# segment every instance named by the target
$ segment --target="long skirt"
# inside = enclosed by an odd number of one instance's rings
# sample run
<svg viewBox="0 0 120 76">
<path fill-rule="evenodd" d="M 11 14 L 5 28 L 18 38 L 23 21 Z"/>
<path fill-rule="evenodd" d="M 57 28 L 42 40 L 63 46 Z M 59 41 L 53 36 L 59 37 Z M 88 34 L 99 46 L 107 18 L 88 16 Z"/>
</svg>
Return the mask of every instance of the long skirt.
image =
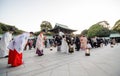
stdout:
<svg viewBox="0 0 120 76">
<path fill-rule="evenodd" d="M 23 64 L 22 57 L 22 53 L 19 54 L 16 50 L 9 50 L 8 63 L 9 64 L 11 64 L 11 66 L 15 67 L 20 65 Z"/>
<path fill-rule="evenodd" d="M 37 47 L 36 54 L 38 54 L 38 56 L 42 56 L 43 54 L 43 50 L 39 50 Z"/>
</svg>

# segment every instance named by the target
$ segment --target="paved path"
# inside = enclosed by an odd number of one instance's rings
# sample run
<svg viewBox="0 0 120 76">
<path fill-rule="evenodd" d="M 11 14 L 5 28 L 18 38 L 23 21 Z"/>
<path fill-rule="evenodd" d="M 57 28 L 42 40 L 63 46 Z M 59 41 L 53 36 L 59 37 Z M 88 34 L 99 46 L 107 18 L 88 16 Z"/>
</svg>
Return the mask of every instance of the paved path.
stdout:
<svg viewBox="0 0 120 76">
<path fill-rule="evenodd" d="M 58 52 L 56 52 L 56 48 L 53 49 L 53 51 L 51 51 L 48 49 L 45 50 L 45 55 L 40 57 L 39 57 L 36 55 L 34 50 L 32 50 L 24 51 L 24 64 L 18 67 L 9 67 L 9 65 L 7 63 L 8 58 L 1 58 L 0 61 L 0 76 L 120 76 L 120 44 L 118 45 L 117 45 L 113 48 L 110 47 L 110 46 L 94 49 L 91 50 L 91 56 L 85 56 L 84 51 L 75 51 L 75 53 L 71 54 L 66 54 Z"/>
</svg>

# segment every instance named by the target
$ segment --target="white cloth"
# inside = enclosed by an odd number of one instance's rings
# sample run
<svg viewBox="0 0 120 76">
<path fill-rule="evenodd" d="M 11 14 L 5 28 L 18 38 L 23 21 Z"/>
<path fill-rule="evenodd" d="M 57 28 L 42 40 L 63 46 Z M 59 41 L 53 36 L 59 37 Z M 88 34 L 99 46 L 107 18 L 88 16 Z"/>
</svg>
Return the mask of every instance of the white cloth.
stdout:
<svg viewBox="0 0 120 76">
<path fill-rule="evenodd" d="M 6 32 L 2 37 L 0 41 L 0 57 L 4 57 L 8 55 L 9 49 L 7 48 L 9 44 L 12 39 L 12 34 L 8 32 Z"/>
<path fill-rule="evenodd" d="M 61 52 L 69 53 L 68 52 L 68 50 L 69 48 L 65 38 L 62 39 Z"/>
<path fill-rule="evenodd" d="M 36 43 L 36 50 L 38 47 L 39 50 L 43 50 L 45 46 L 44 45 L 44 38 L 43 34 L 39 34 L 41 35 L 38 35 Z"/>
<path fill-rule="evenodd" d="M 47 40 L 47 48 L 51 47 L 50 46 L 50 43 L 48 38 Z"/>
<path fill-rule="evenodd" d="M 14 50 L 15 49 L 18 53 L 22 53 L 27 42 L 30 35 L 29 33 L 23 33 L 23 34 L 16 36 L 10 43 L 8 47 L 9 49 Z"/>
<path fill-rule="evenodd" d="M 87 46 L 88 49 L 91 49 L 92 47 L 90 43 L 88 43 Z"/>
<path fill-rule="evenodd" d="M 59 37 L 60 35 L 61 37 L 65 34 L 64 33 L 60 31 L 59 33 Z"/>
</svg>

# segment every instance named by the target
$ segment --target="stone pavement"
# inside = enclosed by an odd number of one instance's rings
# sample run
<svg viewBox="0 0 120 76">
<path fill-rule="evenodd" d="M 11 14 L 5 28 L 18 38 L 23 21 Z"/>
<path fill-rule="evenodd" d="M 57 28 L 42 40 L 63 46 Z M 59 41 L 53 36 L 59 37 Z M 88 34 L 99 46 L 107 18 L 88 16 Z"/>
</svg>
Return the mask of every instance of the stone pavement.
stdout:
<svg viewBox="0 0 120 76">
<path fill-rule="evenodd" d="M 24 55 L 23 60 L 24 58 L 24 64 L 18 67 L 9 67 L 11 66 L 7 64 L 7 58 L 1 58 L 0 61 L 0 76 L 120 76 L 120 43 L 119 45 L 115 45 L 114 48 L 111 48 L 109 45 L 105 47 L 94 49 L 91 50 L 91 56 L 85 56 L 85 55 L 84 51 L 75 51 L 75 53 L 71 54 L 67 54 L 61 53 L 56 51 L 56 48 L 53 48 L 53 51 L 48 50 L 50 49 L 45 49 L 44 54 L 45 52 L 45 55 L 40 57 L 35 54 L 35 50 L 30 50 L 24 51 Z"/>
</svg>

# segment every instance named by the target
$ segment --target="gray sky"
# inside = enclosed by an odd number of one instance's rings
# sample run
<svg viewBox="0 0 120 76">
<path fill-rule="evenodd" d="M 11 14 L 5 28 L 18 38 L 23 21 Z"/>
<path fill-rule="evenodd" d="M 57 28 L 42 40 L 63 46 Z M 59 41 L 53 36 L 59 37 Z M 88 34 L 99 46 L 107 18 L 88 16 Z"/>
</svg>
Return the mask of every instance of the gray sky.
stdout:
<svg viewBox="0 0 120 76">
<path fill-rule="evenodd" d="M 41 22 L 45 20 L 51 22 L 51 23 L 54 28 L 55 23 L 58 23 L 66 25 L 70 28 L 72 29 L 79 30 L 75 33 L 80 33 L 82 30 L 87 29 L 92 25 L 100 21 L 106 20 L 110 24 L 111 28 L 117 20 L 120 19 L 120 0 L 0 0 L 0 22 L 2 22 L 7 24 L 14 25 L 18 28 L 29 32 L 30 31 L 34 31 L 32 32 L 38 31 L 40 30 L 40 26 Z"/>
</svg>

